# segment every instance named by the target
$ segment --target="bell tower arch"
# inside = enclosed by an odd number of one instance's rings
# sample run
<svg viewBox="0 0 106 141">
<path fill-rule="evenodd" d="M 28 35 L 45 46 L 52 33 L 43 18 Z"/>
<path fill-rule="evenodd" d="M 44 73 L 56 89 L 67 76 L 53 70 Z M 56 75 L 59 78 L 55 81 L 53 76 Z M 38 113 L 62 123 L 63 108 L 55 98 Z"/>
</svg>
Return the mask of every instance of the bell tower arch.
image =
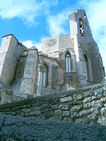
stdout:
<svg viewBox="0 0 106 141">
<path fill-rule="evenodd" d="M 90 85 L 88 84 L 98 83 L 102 81 L 104 77 L 103 73 L 103 65 L 100 69 L 100 65 L 97 60 L 97 57 L 100 56 L 99 49 L 96 43 L 93 38 L 89 24 L 85 10 L 81 9 L 78 9 L 73 12 L 73 13 L 69 15 L 70 27 L 70 37 L 74 42 L 74 48 L 76 57 L 77 75 L 79 82 L 80 83 L 84 85 Z M 86 53 L 89 59 L 89 61 L 88 59 L 90 65 L 89 70 L 89 76 L 90 80 L 86 79 L 86 71 L 84 53 Z M 99 76 L 98 74 L 99 72 Z"/>
</svg>

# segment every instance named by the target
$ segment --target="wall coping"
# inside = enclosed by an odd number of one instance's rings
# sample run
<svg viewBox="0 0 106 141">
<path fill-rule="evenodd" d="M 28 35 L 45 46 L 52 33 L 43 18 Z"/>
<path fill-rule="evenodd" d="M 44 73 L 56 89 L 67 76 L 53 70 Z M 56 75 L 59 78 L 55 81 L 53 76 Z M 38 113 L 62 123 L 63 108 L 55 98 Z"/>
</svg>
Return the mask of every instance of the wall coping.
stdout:
<svg viewBox="0 0 106 141">
<path fill-rule="evenodd" d="M 59 93 L 50 94 L 43 96 L 38 96 L 34 98 L 29 98 L 24 100 L 12 102 L 13 103 L 8 103 L 0 105 L 0 110 L 1 112 L 4 108 L 5 109 L 13 108 L 17 106 L 22 106 L 36 103 L 44 101 L 42 102 L 46 101 L 45 102 L 52 99 L 52 100 L 58 98 L 64 98 L 66 96 L 73 96 L 74 94 L 78 94 L 82 92 L 83 95 L 83 91 L 84 92 L 88 90 L 93 90 L 97 88 L 100 88 L 104 86 L 104 84 L 95 84 L 97 85 L 89 86 L 85 87 L 77 89 L 78 90 L 73 90 L 58 92 Z"/>
</svg>

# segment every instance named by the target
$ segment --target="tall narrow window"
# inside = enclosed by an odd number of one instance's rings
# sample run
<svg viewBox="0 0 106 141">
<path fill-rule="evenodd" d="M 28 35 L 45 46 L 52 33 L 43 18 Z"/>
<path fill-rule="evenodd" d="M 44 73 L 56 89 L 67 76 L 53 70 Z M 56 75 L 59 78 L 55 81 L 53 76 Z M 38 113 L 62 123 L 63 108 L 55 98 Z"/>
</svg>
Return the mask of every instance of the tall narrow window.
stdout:
<svg viewBox="0 0 106 141">
<path fill-rule="evenodd" d="M 88 80 L 89 74 L 88 63 L 88 59 L 86 55 L 84 53 L 85 64 L 86 76 L 86 80 Z"/>
<path fill-rule="evenodd" d="M 80 31 L 81 36 L 84 36 L 84 28 L 82 19 L 80 17 L 79 21 Z"/>
<path fill-rule="evenodd" d="M 47 80 L 48 76 L 47 78 L 48 74 L 48 69 L 47 65 L 44 64 L 43 66 L 42 75 L 42 86 L 46 87 L 47 85 Z"/>
<path fill-rule="evenodd" d="M 69 52 L 67 52 L 66 55 L 66 72 L 71 72 L 71 57 Z"/>
</svg>

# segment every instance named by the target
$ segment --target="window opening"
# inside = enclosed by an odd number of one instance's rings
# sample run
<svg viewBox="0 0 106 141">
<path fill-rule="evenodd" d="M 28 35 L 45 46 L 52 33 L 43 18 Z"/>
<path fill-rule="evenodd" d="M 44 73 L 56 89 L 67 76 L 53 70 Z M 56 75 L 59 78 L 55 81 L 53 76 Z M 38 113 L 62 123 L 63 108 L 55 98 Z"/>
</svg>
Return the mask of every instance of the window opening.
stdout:
<svg viewBox="0 0 106 141">
<path fill-rule="evenodd" d="M 47 85 L 47 81 L 48 69 L 46 65 L 44 63 L 43 67 L 42 78 L 42 86 L 46 87 Z"/>
<path fill-rule="evenodd" d="M 84 54 L 85 61 L 85 65 L 86 75 L 86 80 L 88 80 L 88 71 L 89 73 L 88 68 L 88 59 L 86 55 Z"/>
<path fill-rule="evenodd" d="M 71 57 L 69 52 L 67 52 L 66 55 L 66 72 L 71 72 Z"/>
<path fill-rule="evenodd" d="M 79 21 L 80 31 L 81 36 L 84 36 L 84 28 L 82 19 L 80 17 Z"/>
</svg>

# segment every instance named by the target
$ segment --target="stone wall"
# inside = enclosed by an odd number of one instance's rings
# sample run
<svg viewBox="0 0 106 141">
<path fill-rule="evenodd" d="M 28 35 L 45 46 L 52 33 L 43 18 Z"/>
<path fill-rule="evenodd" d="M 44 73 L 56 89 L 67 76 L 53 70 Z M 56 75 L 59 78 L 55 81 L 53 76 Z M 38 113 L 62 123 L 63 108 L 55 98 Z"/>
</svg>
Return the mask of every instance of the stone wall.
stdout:
<svg viewBox="0 0 106 141">
<path fill-rule="evenodd" d="M 36 120 L 32 118 L 28 118 L 16 117 L 10 116 L 0 115 L 0 141 L 105 141 L 106 139 L 106 128 L 105 126 L 95 125 L 89 125 L 85 124 L 85 125 L 80 124 L 76 124 L 59 122 L 50 121 L 40 120 Z"/>
<path fill-rule="evenodd" d="M 14 77 L 14 73 L 16 68 L 17 60 L 19 53 L 19 51 L 18 52 L 17 49 L 18 47 L 18 51 L 19 50 L 18 46 L 18 42 L 13 35 L 9 35 L 4 37 L 3 36 L 3 40 L 0 51 L 0 60 L 2 61 L 1 68 L 1 73 L 0 77 L 2 78 L 0 78 L 2 82 L 3 82 L 8 86 L 12 84 Z M 16 53 L 17 52 L 17 55 Z"/>
<path fill-rule="evenodd" d="M 83 88 L 81 88 L 77 90 L 73 90 L 59 93 L 43 96 L 37 97 L 33 99 L 29 99 L 21 101 L 8 104 L 1 105 L 0 108 L 0 112 L 3 112 L 1 113 L 15 116 L 31 117 L 43 119 L 60 121 L 64 121 L 76 123 L 80 123 L 97 124 L 106 125 L 106 88 L 105 84 L 100 84 L 96 85 Z"/>
<path fill-rule="evenodd" d="M 21 82 L 20 93 L 23 93 L 24 97 L 28 97 L 26 96 L 29 95 L 33 96 L 34 92 L 35 80 L 37 76 L 36 75 L 37 70 L 38 56 L 38 52 L 36 48 L 37 47 L 32 47 L 31 49 L 30 47 L 27 58 L 25 65 L 24 74 Z"/>
<path fill-rule="evenodd" d="M 74 46 L 76 58 L 77 72 L 77 76 L 80 84 L 85 85 L 92 85 L 94 82 L 94 84 L 99 83 L 102 81 L 105 75 L 104 69 L 100 53 L 99 54 L 99 49 L 92 36 L 92 35 L 89 24 L 85 11 L 86 10 L 75 10 L 70 16 L 69 14 L 70 26 L 70 33 L 71 39 L 74 39 Z M 82 26 L 80 24 L 80 19 L 82 22 Z M 83 30 L 83 34 L 82 36 L 81 31 Z M 81 29 L 82 28 L 84 29 L 81 30 Z M 86 60 L 85 58 L 86 55 Z"/>
</svg>

